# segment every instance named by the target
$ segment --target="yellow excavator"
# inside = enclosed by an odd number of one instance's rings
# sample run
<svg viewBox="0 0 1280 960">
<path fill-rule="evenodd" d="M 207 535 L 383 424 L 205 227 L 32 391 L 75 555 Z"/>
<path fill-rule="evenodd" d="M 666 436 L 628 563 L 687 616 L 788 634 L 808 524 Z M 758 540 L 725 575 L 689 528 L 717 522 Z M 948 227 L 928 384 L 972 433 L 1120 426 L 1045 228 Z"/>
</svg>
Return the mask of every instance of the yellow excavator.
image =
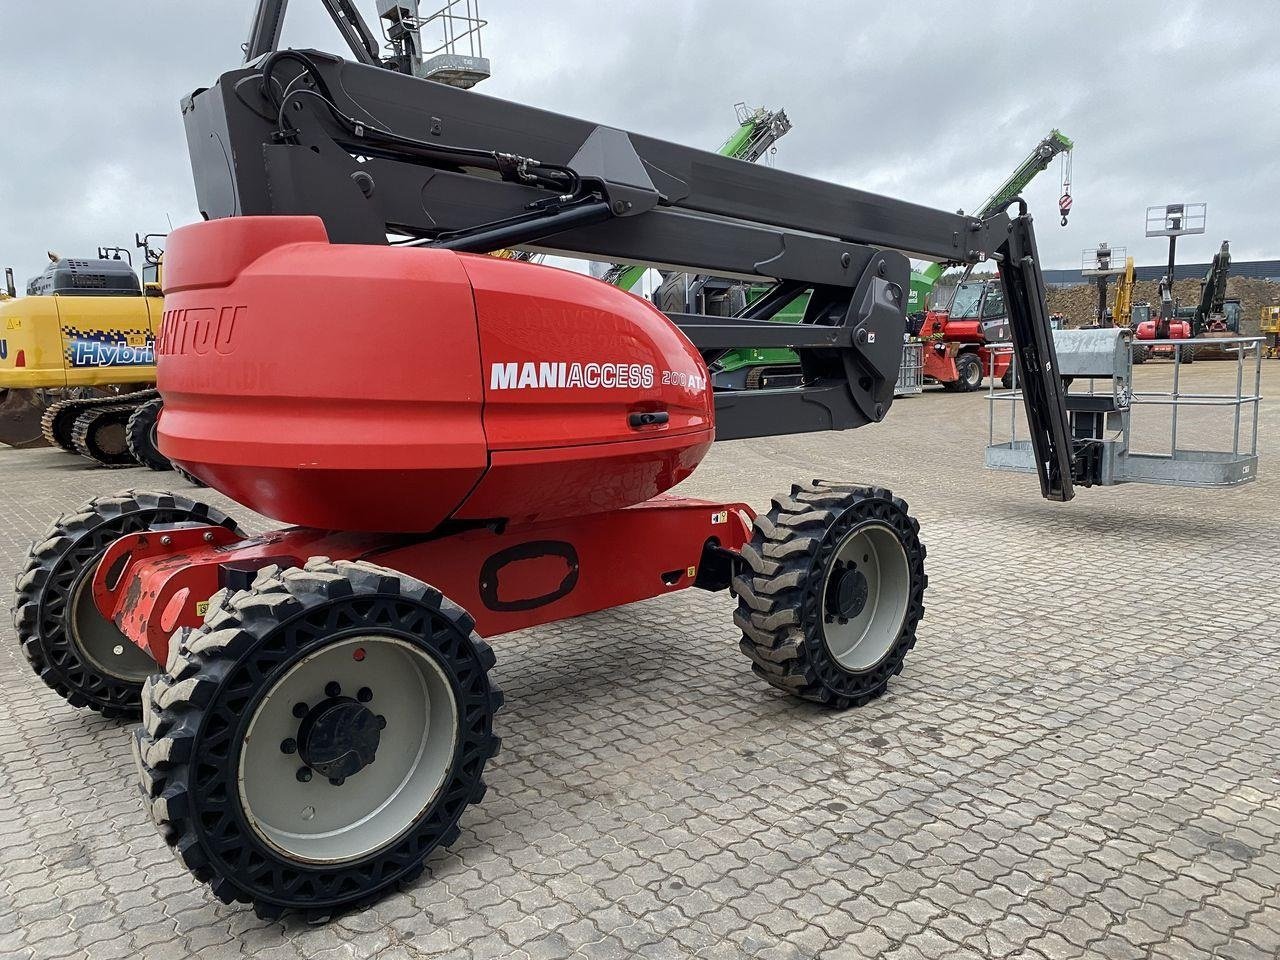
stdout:
<svg viewBox="0 0 1280 960">
<path fill-rule="evenodd" d="M 1280 359 L 1280 305 L 1262 306 L 1260 313 L 1260 330 L 1266 341 L 1263 347 L 1263 356 L 1269 359 Z"/>
<path fill-rule="evenodd" d="M 155 338 L 162 322 L 163 304 L 160 283 L 162 252 L 155 243 L 161 234 L 134 237 L 145 258 L 141 280 L 133 268 L 130 252 L 118 247 L 99 248 L 94 259 L 78 259 L 49 254 L 50 264 L 27 284 L 25 296 L 19 296 L 10 271 L 6 271 L 5 295 L 0 301 L 0 443 L 20 447 L 50 443 L 105 466 L 145 465 L 155 469 L 169 469 L 168 462 L 155 447 L 154 434 L 160 403 L 155 389 Z"/>
<path fill-rule="evenodd" d="M 1118 279 L 1117 283 L 1114 307 L 1112 311 L 1113 325 L 1118 326 L 1129 326 L 1131 322 L 1131 315 L 1133 304 L 1132 300 L 1135 282 L 1135 265 L 1133 257 L 1127 257 L 1124 270 Z"/>
</svg>

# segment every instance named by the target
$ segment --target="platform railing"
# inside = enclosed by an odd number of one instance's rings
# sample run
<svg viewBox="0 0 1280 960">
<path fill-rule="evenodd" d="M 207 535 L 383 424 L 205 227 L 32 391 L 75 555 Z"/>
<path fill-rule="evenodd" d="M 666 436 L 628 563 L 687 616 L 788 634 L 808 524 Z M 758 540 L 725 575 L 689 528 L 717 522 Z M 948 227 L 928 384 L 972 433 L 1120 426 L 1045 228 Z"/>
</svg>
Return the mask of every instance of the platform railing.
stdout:
<svg viewBox="0 0 1280 960">
<path fill-rule="evenodd" d="M 1263 337 L 1234 337 L 1132 342 L 1132 347 L 1160 355 L 1166 350 L 1172 361 L 1170 389 L 1135 389 L 1131 376 L 1132 354 L 1105 375 L 1075 377 L 1068 387 L 1069 406 L 1091 405 L 1104 412 L 1105 435 L 1101 442 L 1108 448 L 1108 462 L 1103 483 L 1142 482 L 1197 486 L 1228 486 L 1251 481 L 1256 474 L 1260 410 Z M 988 467 L 1023 470 L 1021 459 L 1029 455 L 1029 441 L 1018 439 L 1018 408 L 1022 396 L 1014 364 L 1010 388 L 998 388 L 994 374 L 999 356 L 1012 356 L 1012 344 L 995 344 L 990 347 L 988 403 Z M 1231 449 L 1201 450 L 1180 443 L 1180 417 L 1192 408 L 1231 408 Z M 1134 412 L 1143 407 L 1169 408 L 1168 452 L 1134 452 Z M 1186 389 L 1189 376 L 1184 352 L 1190 347 L 1200 354 L 1199 362 L 1216 368 L 1225 362 L 1235 363 L 1235 392 L 1205 392 L 1203 387 Z M 1007 438 L 997 440 L 998 403 L 1010 404 Z M 1223 359 L 1204 359 L 1209 350 Z M 1138 424 L 1145 435 L 1147 423 Z"/>
<path fill-rule="evenodd" d="M 1264 340 L 1260 337 L 1206 338 L 1195 344 L 1197 351 L 1212 349 L 1232 356 L 1236 365 L 1236 390 L 1234 394 L 1211 394 L 1181 391 L 1180 387 L 1184 363 L 1182 348 L 1187 346 L 1187 340 L 1167 340 L 1143 341 L 1144 345 L 1172 348 L 1173 360 L 1172 387 L 1170 391 L 1133 391 L 1134 404 L 1168 405 L 1172 407 L 1170 447 L 1171 452 L 1177 449 L 1178 415 L 1180 409 L 1197 406 L 1234 406 L 1232 453 L 1239 455 L 1241 427 L 1245 407 L 1252 407 L 1250 455 L 1257 455 L 1257 437 L 1261 398 L 1262 347 Z M 1244 393 L 1247 360 L 1252 361 L 1252 393 Z M 1223 363 L 1201 357 L 1199 363 Z"/>
</svg>

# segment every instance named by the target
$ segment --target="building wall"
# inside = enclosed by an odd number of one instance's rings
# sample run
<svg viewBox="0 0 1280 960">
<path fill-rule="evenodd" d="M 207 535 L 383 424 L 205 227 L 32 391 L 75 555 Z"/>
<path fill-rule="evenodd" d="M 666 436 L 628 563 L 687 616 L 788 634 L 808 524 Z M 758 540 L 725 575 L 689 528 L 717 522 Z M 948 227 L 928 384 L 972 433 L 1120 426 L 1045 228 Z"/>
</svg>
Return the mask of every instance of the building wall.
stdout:
<svg viewBox="0 0 1280 960">
<path fill-rule="evenodd" d="M 1240 261 L 1232 260 L 1229 276 L 1280 281 L 1280 260 Z M 1043 270 L 1046 284 L 1053 286 L 1074 285 L 1091 281 L 1092 278 L 1085 278 L 1079 269 L 1064 270 Z M 1177 263 L 1175 269 L 1177 279 L 1202 278 L 1209 272 L 1210 264 L 1206 263 Z M 1136 279 L 1140 281 L 1158 281 L 1165 273 L 1167 262 L 1154 265 L 1134 267 Z"/>
</svg>

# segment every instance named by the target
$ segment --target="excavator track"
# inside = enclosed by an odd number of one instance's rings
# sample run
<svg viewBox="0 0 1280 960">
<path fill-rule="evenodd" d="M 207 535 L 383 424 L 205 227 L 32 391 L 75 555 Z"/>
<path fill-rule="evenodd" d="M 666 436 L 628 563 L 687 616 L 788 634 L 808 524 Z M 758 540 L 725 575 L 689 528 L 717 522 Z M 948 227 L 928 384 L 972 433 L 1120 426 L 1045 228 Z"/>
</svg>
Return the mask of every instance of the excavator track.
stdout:
<svg viewBox="0 0 1280 960">
<path fill-rule="evenodd" d="M 74 431 L 79 418 L 84 414 L 99 408 L 127 405 L 130 410 L 160 395 L 154 388 L 127 394 L 89 398 L 69 398 L 57 401 L 45 410 L 41 420 L 41 431 L 45 440 L 51 445 L 59 447 L 67 452 L 85 455 L 77 447 L 74 437 Z"/>
<path fill-rule="evenodd" d="M 127 422 L 137 404 L 119 402 L 112 405 L 91 408 L 76 419 L 72 432 L 72 438 L 77 454 L 99 465 L 111 468 L 133 466 L 137 464 L 127 445 Z"/>
<path fill-rule="evenodd" d="M 72 431 L 72 437 L 76 453 L 100 466 L 111 468 L 139 465 L 129 448 L 127 436 L 127 422 L 139 405 L 129 400 L 121 400 L 115 404 L 93 408 L 83 413 L 77 418 Z"/>
<path fill-rule="evenodd" d="M 749 369 L 745 379 L 745 389 L 762 389 L 797 386 L 801 384 L 803 380 L 802 369 L 799 364 L 780 366 L 754 366 Z"/>
</svg>

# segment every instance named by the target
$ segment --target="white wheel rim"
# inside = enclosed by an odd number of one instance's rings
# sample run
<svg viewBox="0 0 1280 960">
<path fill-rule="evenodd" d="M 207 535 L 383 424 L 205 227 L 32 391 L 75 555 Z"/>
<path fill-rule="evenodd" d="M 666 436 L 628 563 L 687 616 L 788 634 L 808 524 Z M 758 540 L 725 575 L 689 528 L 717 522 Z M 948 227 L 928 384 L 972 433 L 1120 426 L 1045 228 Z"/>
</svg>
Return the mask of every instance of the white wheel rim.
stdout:
<svg viewBox="0 0 1280 960">
<path fill-rule="evenodd" d="M 101 614 L 94 601 L 91 586 L 93 575 L 98 565 L 97 561 L 88 565 L 71 592 L 67 619 L 68 633 L 74 647 L 90 665 L 109 677 L 131 683 L 141 683 L 159 669 L 155 660 L 123 634 L 113 622 Z"/>
<path fill-rule="evenodd" d="M 892 650 L 900 634 L 906 615 L 910 595 L 911 571 L 905 550 L 896 532 L 885 524 L 870 522 L 858 526 L 848 533 L 833 555 L 822 591 L 820 611 L 824 640 L 831 655 L 842 668 L 851 672 L 865 672 L 877 666 Z M 831 594 L 837 587 L 837 570 L 843 564 L 853 572 L 845 575 L 862 576 L 866 600 L 854 615 L 843 618 L 833 615 Z"/>
<path fill-rule="evenodd" d="M 271 688 L 255 708 L 243 742 L 237 776 L 239 796 L 248 824 L 263 840 L 292 859 L 319 864 L 356 860 L 386 847 L 413 826 L 434 802 L 452 766 L 458 740 L 456 697 L 443 668 L 427 651 L 402 639 L 383 635 L 356 635 L 336 642 L 294 664 Z M 301 720 L 294 713 L 295 704 L 316 705 L 327 700 L 326 685 L 338 681 L 344 696 L 354 697 L 362 687 L 372 692 L 367 709 L 386 718 L 374 761 L 337 786 L 317 773 L 306 781 L 299 780 L 298 771 L 306 766 L 300 752 L 286 753 L 281 744 L 298 737 Z"/>
</svg>

